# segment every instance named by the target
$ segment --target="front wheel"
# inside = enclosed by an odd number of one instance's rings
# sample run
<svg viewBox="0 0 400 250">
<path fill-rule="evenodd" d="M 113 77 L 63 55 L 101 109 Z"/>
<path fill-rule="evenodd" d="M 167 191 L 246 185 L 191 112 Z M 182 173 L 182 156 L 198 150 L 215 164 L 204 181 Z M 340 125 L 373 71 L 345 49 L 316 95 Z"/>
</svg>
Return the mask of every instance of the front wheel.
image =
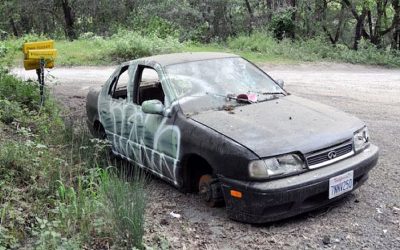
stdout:
<svg viewBox="0 0 400 250">
<path fill-rule="evenodd" d="M 199 185 L 199 193 L 202 198 L 208 207 L 219 207 L 223 205 L 224 204 L 224 200 L 219 179 L 208 174 L 207 174 L 200 176 Z"/>
</svg>

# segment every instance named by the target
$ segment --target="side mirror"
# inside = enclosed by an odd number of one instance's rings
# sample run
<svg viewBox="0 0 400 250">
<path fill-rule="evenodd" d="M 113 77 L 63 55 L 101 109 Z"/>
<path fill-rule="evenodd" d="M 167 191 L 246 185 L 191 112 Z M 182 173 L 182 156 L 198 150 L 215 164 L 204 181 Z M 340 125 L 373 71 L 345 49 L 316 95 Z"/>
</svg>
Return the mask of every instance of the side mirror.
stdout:
<svg viewBox="0 0 400 250">
<path fill-rule="evenodd" d="M 157 100 L 147 100 L 149 101 L 144 101 L 142 104 L 142 110 L 144 113 L 151 114 L 163 115 L 164 111 L 164 106 L 161 101 Z"/>
<path fill-rule="evenodd" d="M 283 90 L 284 86 L 284 81 L 282 79 L 278 79 L 279 80 L 276 80 L 277 83 Z"/>
</svg>

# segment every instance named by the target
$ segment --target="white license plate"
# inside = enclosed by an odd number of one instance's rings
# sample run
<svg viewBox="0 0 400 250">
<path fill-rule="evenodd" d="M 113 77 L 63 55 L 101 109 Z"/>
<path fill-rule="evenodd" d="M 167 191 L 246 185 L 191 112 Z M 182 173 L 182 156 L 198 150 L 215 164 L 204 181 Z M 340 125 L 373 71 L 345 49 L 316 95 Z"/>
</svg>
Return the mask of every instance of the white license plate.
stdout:
<svg viewBox="0 0 400 250">
<path fill-rule="evenodd" d="M 343 174 L 330 178 L 329 183 L 329 199 L 335 198 L 336 197 L 344 193 L 351 191 L 353 188 L 353 177 L 354 171 L 350 171 Z"/>
</svg>

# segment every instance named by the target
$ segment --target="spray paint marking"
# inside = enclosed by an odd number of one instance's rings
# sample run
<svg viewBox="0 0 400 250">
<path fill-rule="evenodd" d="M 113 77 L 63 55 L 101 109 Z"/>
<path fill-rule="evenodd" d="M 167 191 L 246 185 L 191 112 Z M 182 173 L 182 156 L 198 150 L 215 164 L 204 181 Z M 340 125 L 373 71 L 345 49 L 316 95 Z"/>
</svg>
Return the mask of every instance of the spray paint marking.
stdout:
<svg viewBox="0 0 400 250">
<path fill-rule="evenodd" d="M 129 76 L 130 80 L 127 88 L 128 94 L 128 98 L 121 100 L 111 98 L 108 92 L 113 77 L 117 77 L 119 73 L 113 75 L 102 90 L 98 99 L 98 109 L 100 121 L 106 131 L 108 139 L 112 142 L 114 152 L 120 155 L 124 158 L 135 163 L 141 167 L 146 168 L 160 177 L 168 180 L 177 185 L 177 168 L 179 161 L 179 156 L 181 140 L 181 134 L 180 130 L 176 125 L 168 124 L 170 118 L 159 115 L 146 114 L 142 112 L 141 106 L 134 104 L 132 99 L 129 93 L 133 93 L 133 81 L 138 64 L 146 65 L 154 68 L 159 74 L 160 81 L 166 80 L 161 67 L 154 63 L 142 61 L 132 61 L 129 66 Z M 168 104 L 167 93 L 166 94 L 166 103 Z M 168 91 L 168 88 L 164 88 L 165 84 L 162 87 Z"/>
</svg>

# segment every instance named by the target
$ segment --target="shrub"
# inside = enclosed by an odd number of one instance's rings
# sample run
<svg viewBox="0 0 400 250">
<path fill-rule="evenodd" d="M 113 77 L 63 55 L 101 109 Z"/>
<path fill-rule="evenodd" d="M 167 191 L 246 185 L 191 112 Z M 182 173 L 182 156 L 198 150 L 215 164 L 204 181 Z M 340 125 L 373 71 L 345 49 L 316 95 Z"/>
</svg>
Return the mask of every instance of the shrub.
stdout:
<svg viewBox="0 0 400 250">
<path fill-rule="evenodd" d="M 37 83 L 32 81 L 24 81 L 17 79 L 11 75 L 0 72 L 0 99 L 5 99 L 13 102 L 17 102 L 24 107 L 28 108 L 30 110 L 38 110 L 39 106 L 38 105 L 40 99 L 39 96 L 39 88 Z"/>
<path fill-rule="evenodd" d="M 45 90 L 46 101 L 44 106 L 40 108 L 39 101 L 39 87 L 37 83 L 33 81 L 22 81 L 8 74 L 0 72 L 0 121 L 6 124 L 9 124 L 15 121 L 18 123 L 18 126 L 25 127 L 33 132 L 40 140 L 44 140 L 56 138 L 60 135 L 59 131 L 65 128 L 60 115 L 60 110 L 55 102 Z M 48 123 L 50 119 L 52 122 Z"/>
<path fill-rule="evenodd" d="M 22 185 L 31 181 L 31 177 L 33 174 L 33 169 L 34 167 L 31 161 L 33 160 L 32 158 L 33 154 L 32 154 L 30 145 L 28 145 L 17 143 L 4 143 L 0 149 L 0 175 L 3 177 L 13 178 L 16 185 Z"/>
<path fill-rule="evenodd" d="M 17 119 L 23 116 L 23 111 L 19 105 L 18 103 L 0 99 L 0 121 L 8 125 L 9 124 L 10 124 Z"/>
<path fill-rule="evenodd" d="M 7 48 L 4 42 L 0 41 L 0 58 L 6 57 L 5 56 L 7 52 Z"/>
<path fill-rule="evenodd" d="M 311 39 L 299 39 L 295 41 L 284 39 L 280 41 L 274 39 L 269 33 L 262 33 L 255 33 L 250 36 L 240 36 L 228 39 L 228 47 L 237 50 L 258 52 L 268 56 L 278 56 L 287 59 L 292 59 L 300 61 L 320 61 L 320 60 L 370 64 L 396 66 L 400 66 L 400 57 L 398 52 L 390 51 L 379 49 L 374 45 L 365 40 L 360 40 L 359 50 L 355 51 L 350 49 L 345 45 L 341 44 L 337 44 L 336 46 L 331 45 L 327 42 L 325 37 L 315 37 Z"/>
<path fill-rule="evenodd" d="M 163 53 L 168 53 L 173 52 L 177 50 L 182 46 L 176 38 L 168 37 L 162 39 L 156 36 L 144 36 L 137 32 L 120 31 L 120 32 L 113 36 L 106 42 L 105 49 L 106 56 L 114 61 L 122 61 L 131 60 L 142 57 Z"/>
<path fill-rule="evenodd" d="M 165 19 L 161 18 L 157 16 L 153 16 L 149 18 L 137 17 L 135 17 L 132 22 L 132 27 L 143 35 L 146 36 L 158 37 L 164 39 L 170 37 L 178 37 L 180 32 L 179 27 L 171 22 Z"/>
<path fill-rule="evenodd" d="M 289 9 L 279 11 L 274 15 L 273 16 L 270 24 L 270 28 L 273 32 L 275 38 L 281 40 L 288 37 L 288 34 L 292 34 L 295 30 L 295 25 L 292 19 L 292 16 L 295 11 L 295 9 L 291 8 L 287 8 Z"/>
<path fill-rule="evenodd" d="M 279 53 L 277 49 L 278 49 L 278 44 L 276 40 L 271 36 L 260 33 L 254 33 L 253 35 L 249 36 L 245 35 L 236 37 L 237 38 L 229 38 L 228 41 L 228 47 L 233 48 L 231 49 L 245 50 L 249 50 L 255 52 L 259 52 L 271 54 Z"/>
</svg>

